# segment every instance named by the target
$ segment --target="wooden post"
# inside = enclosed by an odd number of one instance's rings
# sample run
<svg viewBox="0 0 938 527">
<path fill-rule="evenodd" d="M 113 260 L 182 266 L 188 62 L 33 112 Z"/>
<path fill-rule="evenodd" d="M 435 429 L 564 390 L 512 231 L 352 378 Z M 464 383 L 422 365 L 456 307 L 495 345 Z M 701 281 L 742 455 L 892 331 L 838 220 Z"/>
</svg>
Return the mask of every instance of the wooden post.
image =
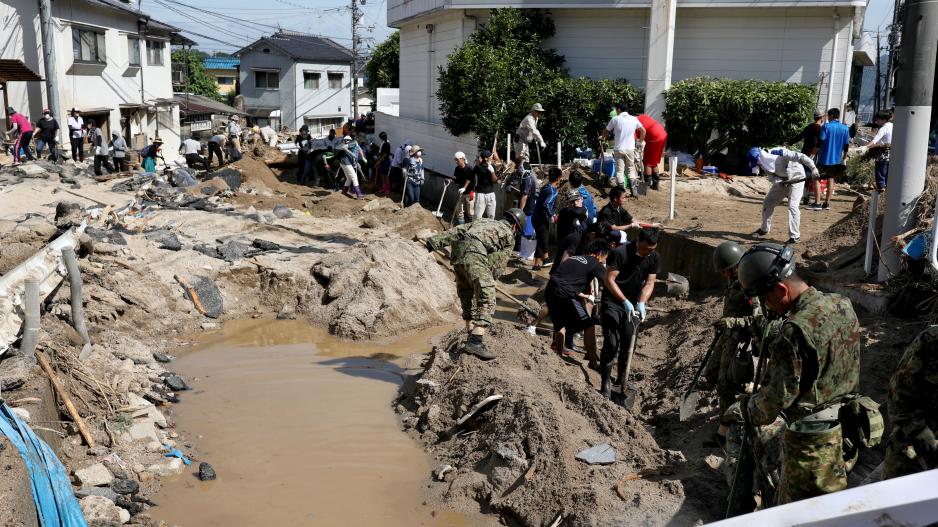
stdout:
<svg viewBox="0 0 938 527">
<path fill-rule="evenodd" d="M 77 426 L 80 433 L 89 447 L 94 447 L 95 443 L 94 439 L 90 431 L 74 405 L 70 397 L 60 382 L 57 376 L 45 356 L 42 352 L 37 352 L 36 357 L 40 365 L 49 377 L 55 392 L 62 400 L 65 405 L 68 412 Z"/>
</svg>

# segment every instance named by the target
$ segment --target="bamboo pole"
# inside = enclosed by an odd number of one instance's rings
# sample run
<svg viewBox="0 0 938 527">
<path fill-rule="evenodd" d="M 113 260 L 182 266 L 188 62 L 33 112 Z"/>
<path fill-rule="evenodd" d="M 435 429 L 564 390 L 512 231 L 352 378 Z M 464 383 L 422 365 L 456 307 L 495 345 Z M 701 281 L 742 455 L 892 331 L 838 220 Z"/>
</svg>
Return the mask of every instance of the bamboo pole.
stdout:
<svg viewBox="0 0 938 527">
<path fill-rule="evenodd" d="M 80 433 L 89 447 L 95 447 L 95 442 L 93 437 L 85 422 L 78 412 L 71 399 L 58 378 L 45 356 L 42 352 L 37 352 L 36 357 L 40 365 L 49 377 L 54 389 L 56 393 L 63 401 L 69 414 L 77 426 Z"/>
</svg>

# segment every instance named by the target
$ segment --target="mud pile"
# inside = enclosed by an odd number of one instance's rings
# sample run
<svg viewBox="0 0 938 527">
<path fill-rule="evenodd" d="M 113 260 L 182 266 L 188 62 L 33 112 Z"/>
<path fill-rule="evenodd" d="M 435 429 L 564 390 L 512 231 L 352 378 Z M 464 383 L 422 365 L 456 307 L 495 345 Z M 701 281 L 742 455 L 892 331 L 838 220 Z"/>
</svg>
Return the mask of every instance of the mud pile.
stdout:
<svg viewBox="0 0 938 527">
<path fill-rule="evenodd" d="M 545 340 L 525 334 L 508 323 L 496 323 L 486 341 L 499 358 L 488 363 L 457 352 L 466 335 L 453 331 L 430 355 L 426 368 L 411 391 L 404 391 L 397 405 L 405 427 L 414 431 L 440 463 L 456 468 L 430 487 L 433 498 L 461 510 L 491 510 L 501 515 L 504 521 L 529 526 L 551 525 L 560 516 L 564 525 L 665 525 L 676 513 L 685 497 L 680 481 L 648 476 L 667 464 L 684 462 L 681 453 L 661 449 L 640 421 L 622 407 L 602 399 L 584 366 L 566 362 L 550 352 Z M 615 451 L 615 463 L 591 466 L 574 458 L 579 451 L 607 442 Z M 496 404 L 458 427 L 455 423 L 477 403 L 494 394 L 504 397 Z"/>
<path fill-rule="evenodd" d="M 840 260 L 851 257 L 855 260 L 860 258 L 865 247 L 865 238 L 869 220 L 870 199 L 863 196 L 858 196 L 853 205 L 851 212 L 846 215 L 821 233 L 805 242 L 802 254 L 809 264 L 815 262 L 823 262 L 837 270 Z M 883 211 L 885 207 L 885 196 L 882 195 L 879 202 L 879 211 Z"/>
</svg>

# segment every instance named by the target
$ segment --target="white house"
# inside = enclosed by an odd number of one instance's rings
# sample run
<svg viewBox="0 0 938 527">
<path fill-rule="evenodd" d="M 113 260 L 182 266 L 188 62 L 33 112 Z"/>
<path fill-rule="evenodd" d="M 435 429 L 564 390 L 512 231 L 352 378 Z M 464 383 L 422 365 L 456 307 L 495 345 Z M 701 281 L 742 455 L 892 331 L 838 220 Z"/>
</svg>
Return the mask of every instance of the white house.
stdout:
<svg viewBox="0 0 938 527">
<path fill-rule="evenodd" d="M 387 12 L 388 24 L 400 29 L 400 96 L 399 117 L 378 113 L 377 129 L 395 131 L 398 140 L 411 139 L 425 148 L 425 167 L 449 172 L 453 150 L 476 153 L 475 137 L 452 138 L 442 125 L 436 94 L 438 67 L 447 65 L 448 55 L 485 22 L 492 8 L 508 7 L 549 9 L 556 26 L 556 34 L 547 44 L 565 56 L 570 75 L 597 78 L 624 78 L 646 92 L 646 113 L 660 116 L 663 109 L 662 91 L 672 83 L 695 75 L 744 79 L 751 78 L 817 84 L 819 88 L 818 108 L 841 107 L 851 96 L 854 59 L 854 43 L 859 37 L 867 0 L 637 0 L 586 0 L 578 2 L 555 0 L 388 0 Z M 870 64 L 873 57 L 864 57 L 863 64 Z"/>
<path fill-rule="evenodd" d="M 295 130 L 306 123 L 315 136 L 339 126 L 352 115 L 351 63 L 353 58 L 351 50 L 327 38 L 282 30 L 270 36 L 261 38 L 235 53 L 240 59 L 240 83 L 245 109 L 255 123 L 263 125 L 286 126 Z"/>
<path fill-rule="evenodd" d="M 52 109 L 61 127 L 65 129 L 69 109 L 78 108 L 85 120 L 94 119 L 105 132 L 120 130 L 133 148 L 140 148 L 157 135 L 164 141 L 164 154 L 168 160 L 176 156 L 179 146 L 179 109 L 173 98 L 170 68 L 170 44 L 193 44 L 180 34 L 178 29 L 159 22 L 133 7 L 133 3 L 120 0 L 55 0 L 52 4 L 52 39 L 57 69 L 56 80 L 61 108 Z M 45 78 L 38 0 L 5 0 L 0 5 L 0 58 L 21 60 L 31 69 Z M 48 107 L 45 82 L 9 83 L 8 98 L 11 106 L 34 121 L 41 117 L 42 108 Z M 67 151 L 68 142 L 66 130 L 62 130 L 60 140 Z"/>
</svg>

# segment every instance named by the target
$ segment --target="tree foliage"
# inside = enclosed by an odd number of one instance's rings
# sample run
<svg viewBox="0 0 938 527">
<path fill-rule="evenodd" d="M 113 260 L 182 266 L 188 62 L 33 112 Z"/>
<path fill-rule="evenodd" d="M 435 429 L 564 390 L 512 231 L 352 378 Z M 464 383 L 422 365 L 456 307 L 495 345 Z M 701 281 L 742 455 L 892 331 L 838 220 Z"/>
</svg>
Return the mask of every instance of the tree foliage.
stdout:
<svg viewBox="0 0 938 527">
<path fill-rule="evenodd" d="M 439 69 L 439 87 L 437 93 L 444 125 L 454 136 L 474 132 L 480 140 L 480 146 L 491 145 L 498 133 L 499 144 L 505 144 L 505 135 L 514 131 L 533 103 L 541 103 L 546 110 L 539 123 L 539 128 L 549 145 L 561 140 L 567 154 L 578 146 L 590 146 L 608 121 L 608 114 L 616 100 L 624 99 L 631 105 L 642 107 L 643 95 L 624 80 L 593 80 L 585 78 L 571 78 L 564 66 L 565 59 L 553 49 L 544 47 L 544 42 L 555 34 L 554 22 L 545 11 L 534 9 L 522 10 L 507 8 L 492 10 L 490 18 L 466 43 L 451 54 L 447 65 Z"/>
<path fill-rule="evenodd" d="M 204 66 L 203 59 L 206 55 L 198 50 L 189 50 L 177 49 L 172 51 L 171 58 L 173 64 L 178 64 L 184 73 L 186 72 L 186 57 L 188 53 L 188 92 L 208 97 L 220 102 L 225 102 L 225 96 L 218 92 L 218 88 L 213 78 L 206 73 Z"/>
<path fill-rule="evenodd" d="M 400 33 L 396 31 L 383 42 L 376 47 L 371 58 L 365 66 L 366 84 L 369 90 L 374 91 L 378 88 L 399 88 L 400 54 Z"/>
<path fill-rule="evenodd" d="M 666 93 L 666 108 L 664 116 L 668 126 L 669 144 L 708 155 L 727 147 L 742 152 L 753 146 L 774 146 L 788 143 L 811 119 L 816 103 L 816 87 L 792 83 L 751 80 L 718 79 L 699 77 L 676 82 Z M 711 140 L 714 130 L 718 133 L 718 138 Z"/>
</svg>

